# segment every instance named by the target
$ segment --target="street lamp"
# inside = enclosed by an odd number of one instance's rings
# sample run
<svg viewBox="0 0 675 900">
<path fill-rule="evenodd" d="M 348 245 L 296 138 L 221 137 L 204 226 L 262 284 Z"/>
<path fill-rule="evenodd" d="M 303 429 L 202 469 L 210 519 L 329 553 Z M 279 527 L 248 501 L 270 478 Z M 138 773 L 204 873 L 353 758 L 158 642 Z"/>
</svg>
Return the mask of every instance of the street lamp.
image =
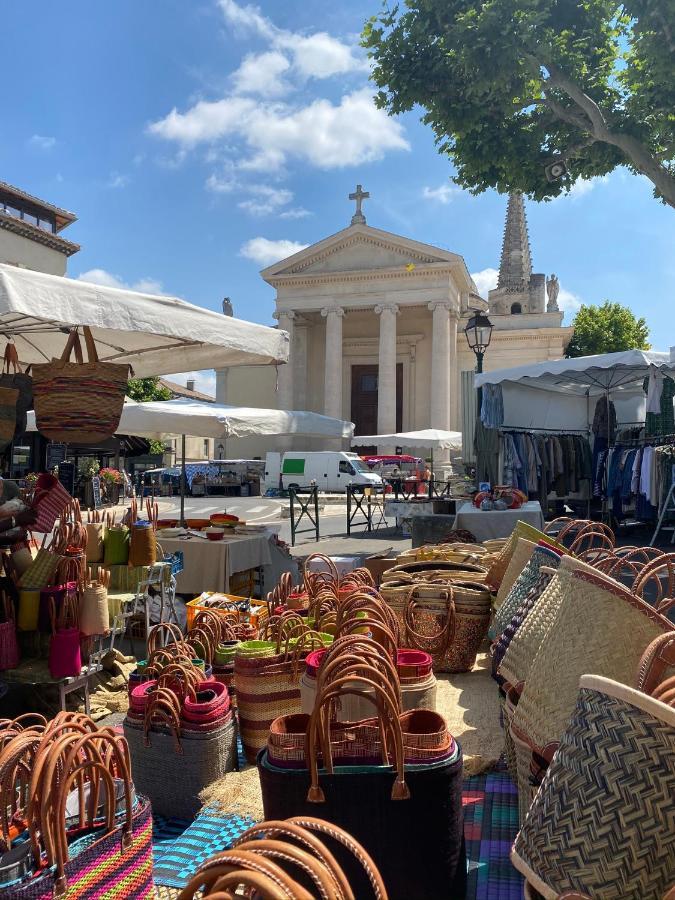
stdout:
<svg viewBox="0 0 675 900">
<path fill-rule="evenodd" d="M 220 443 L 217 445 L 218 459 L 221 460 L 224 458 L 224 453 L 225 449 L 223 443 Z"/>
<path fill-rule="evenodd" d="M 485 352 L 490 343 L 493 326 L 488 317 L 482 312 L 474 309 L 473 314 L 467 323 L 465 330 L 466 339 L 469 346 L 476 356 L 476 373 L 479 374 L 483 371 L 483 360 Z"/>
</svg>

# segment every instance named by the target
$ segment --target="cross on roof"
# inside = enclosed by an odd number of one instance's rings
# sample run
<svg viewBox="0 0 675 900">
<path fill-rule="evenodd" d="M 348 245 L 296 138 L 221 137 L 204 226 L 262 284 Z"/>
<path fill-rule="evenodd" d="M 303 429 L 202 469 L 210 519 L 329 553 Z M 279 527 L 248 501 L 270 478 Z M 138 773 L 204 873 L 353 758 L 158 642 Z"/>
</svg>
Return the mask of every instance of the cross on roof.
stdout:
<svg viewBox="0 0 675 900">
<path fill-rule="evenodd" d="M 361 184 L 357 184 L 356 191 L 349 194 L 349 199 L 356 201 L 356 210 L 351 220 L 351 224 L 366 224 L 366 219 L 362 212 L 362 204 L 363 200 L 371 198 L 369 192 L 364 192 Z"/>
</svg>

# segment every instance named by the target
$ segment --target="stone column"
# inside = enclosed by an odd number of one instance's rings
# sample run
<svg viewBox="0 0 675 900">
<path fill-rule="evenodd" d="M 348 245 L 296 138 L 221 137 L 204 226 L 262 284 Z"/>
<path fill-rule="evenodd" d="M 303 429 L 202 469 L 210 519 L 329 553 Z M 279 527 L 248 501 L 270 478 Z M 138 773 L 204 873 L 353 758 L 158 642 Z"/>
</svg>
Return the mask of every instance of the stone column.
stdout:
<svg viewBox="0 0 675 900">
<path fill-rule="evenodd" d="M 394 304 L 383 304 L 375 307 L 374 312 L 380 319 L 378 366 L 378 420 L 377 429 L 380 434 L 396 432 L 396 317 L 399 311 L 398 306 Z M 379 447 L 378 452 L 385 453 L 390 452 L 390 447 Z"/>
<path fill-rule="evenodd" d="M 308 332 L 307 321 L 296 314 L 296 319 L 294 325 L 294 342 L 291 352 L 293 360 L 292 364 L 294 383 L 294 408 L 300 410 L 307 410 L 307 366 L 308 344 Z"/>
<path fill-rule="evenodd" d="M 447 301 L 435 301 L 428 304 L 428 308 L 433 312 L 432 332 L 431 389 L 430 399 L 431 419 L 429 427 L 449 431 L 450 399 L 451 329 L 450 324 L 450 313 L 453 308 L 451 303 Z M 453 353 L 453 361 L 456 354 L 456 338 Z"/>
<path fill-rule="evenodd" d="M 288 362 L 278 367 L 278 408 L 282 410 L 293 410 L 293 390 L 294 360 L 293 345 L 295 313 L 290 310 L 279 310 L 272 315 L 279 322 L 279 329 L 289 333 L 289 358 Z"/>
<path fill-rule="evenodd" d="M 325 359 L 324 411 L 326 415 L 336 418 L 342 419 L 342 323 L 344 312 L 343 308 L 331 306 L 322 309 L 321 314 L 326 320 Z"/>
<path fill-rule="evenodd" d="M 458 313 L 453 309 L 450 314 L 449 325 L 449 349 L 448 360 L 450 384 L 449 387 L 449 430 L 461 431 L 460 414 L 460 393 L 457 348 L 458 330 Z"/>
</svg>

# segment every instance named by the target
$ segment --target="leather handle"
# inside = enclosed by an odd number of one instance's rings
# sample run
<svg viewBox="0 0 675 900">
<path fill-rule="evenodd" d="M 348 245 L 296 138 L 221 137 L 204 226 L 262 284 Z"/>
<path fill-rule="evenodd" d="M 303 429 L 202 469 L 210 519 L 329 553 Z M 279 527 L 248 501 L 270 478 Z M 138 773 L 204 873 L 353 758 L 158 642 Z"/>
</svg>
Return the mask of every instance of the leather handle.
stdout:
<svg viewBox="0 0 675 900">
<path fill-rule="evenodd" d="M 653 696 L 663 682 L 666 672 L 671 669 L 675 670 L 675 629 L 659 635 L 648 645 L 639 662 L 636 689 Z"/>
<path fill-rule="evenodd" d="M 406 643 L 412 648 L 440 654 L 445 652 L 452 642 L 454 638 L 456 624 L 455 619 L 455 610 L 452 587 L 448 584 L 448 590 L 440 592 L 440 597 L 446 601 L 446 618 L 445 623 L 436 636 L 428 638 L 415 631 L 412 621 L 416 605 L 415 601 L 418 588 L 413 588 L 409 594 L 404 611 L 404 617 L 406 633 Z"/>
</svg>

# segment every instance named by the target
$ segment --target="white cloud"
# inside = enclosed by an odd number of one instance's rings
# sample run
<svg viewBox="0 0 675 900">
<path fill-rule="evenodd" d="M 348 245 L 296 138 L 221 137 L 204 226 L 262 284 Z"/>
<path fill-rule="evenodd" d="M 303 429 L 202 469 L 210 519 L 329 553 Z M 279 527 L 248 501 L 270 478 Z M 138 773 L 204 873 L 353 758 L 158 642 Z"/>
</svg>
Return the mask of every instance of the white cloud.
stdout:
<svg viewBox="0 0 675 900">
<path fill-rule="evenodd" d="M 560 289 L 558 299 L 558 306 L 567 316 L 571 317 L 578 311 L 581 306 L 583 301 L 575 294 L 561 286 Z"/>
<path fill-rule="evenodd" d="M 496 288 L 498 279 L 498 270 L 490 267 L 471 274 L 472 278 L 475 283 L 481 297 L 487 299 L 488 291 Z"/>
<path fill-rule="evenodd" d="M 422 192 L 423 198 L 439 202 L 445 205 L 451 202 L 454 197 L 461 193 L 460 188 L 447 184 L 443 184 L 436 188 L 424 187 Z"/>
<path fill-rule="evenodd" d="M 242 34 L 253 34 L 268 41 L 274 50 L 287 52 L 291 57 L 294 69 L 300 77 L 321 79 L 353 71 L 368 71 L 368 62 L 362 55 L 355 55 L 353 47 L 324 32 L 320 32 L 310 35 L 304 35 L 279 28 L 256 7 L 251 5 L 241 6 L 233 0 L 219 0 L 219 5 L 226 21 Z"/>
<path fill-rule="evenodd" d="M 606 175 L 588 179 L 581 177 L 576 180 L 568 192 L 562 193 L 553 199 L 553 203 L 565 199 L 576 200 L 587 195 L 600 185 L 608 182 L 610 176 Z"/>
<path fill-rule="evenodd" d="M 240 249 L 240 255 L 257 263 L 262 266 L 270 265 L 305 249 L 308 245 L 285 239 L 277 240 L 272 240 L 262 237 L 256 237 L 246 242 Z"/>
<path fill-rule="evenodd" d="M 312 212 L 302 207 L 296 208 L 290 209 L 280 214 L 280 218 L 285 219 L 298 219 L 305 218 L 314 214 Z"/>
<path fill-rule="evenodd" d="M 91 283 L 107 287 L 132 290 L 150 294 L 162 294 L 162 285 L 160 281 L 148 277 L 142 278 L 135 282 L 131 283 L 126 282 L 120 277 L 100 268 L 93 268 L 77 276 L 77 280 Z"/>
<path fill-rule="evenodd" d="M 47 151 L 52 149 L 56 143 L 56 138 L 52 136 L 45 136 L 37 134 L 33 134 L 27 142 L 30 147 L 40 150 Z"/>
<path fill-rule="evenodd" d="M 126 187 L 130 183 L 131 179 L 128 175 L 113 171 L 110 176 L 105 186 L 112 189 L 117 189 Z"/>
<path fill-rule="evenodd" d="M 250 54 L 245 57 L 240 66 L 232 75 L 235 92 L 242 94 L 258 94 L 262 96 L 273 97 L 281 96 L 289 92 L 291 85 L 282 77 L 290 67 L 290 63 L 284 55 L 276 51 L 272 51 L 260 54 Z"/>
<path fill-rule="evenodd" d="M 293 193 L 289 190 L 282 188 L 275 188 L 263 184 L 259 185 L 249 185 L 246 189 L 249 193 L 253 195 L 250 199 L 239 202 L 238 207 L 254 215 L 267 215 L 272 213 L 289 204 L 293 198 Z"/>
<path fill-rule="evenodd" d="M 216 376 L 214 370 L 205 370 L 201 371 L 182 372 L 165 376 L 167 380 L 186 387 L 188 380 L 195 380 L 194 389 L 200 392 L 211 396 L 215 396 L 216 382 Z"/>
<path fill-rule="evenodd" d="M 245 168 L 279 169 L 288 158 L 307 162 L 321 169 L 341 168 L 378 160 L 389 150 L 410 149 L 400 124 L 374 105 L 370 89 L 365 88 L 343 96 L 337 106 L 325 99 L 318 99 L 303 107 L 294 107 L 281 103 L 257 103 L 247 98 L 233 97 L 214 102 L 200 101 L 183 114 L 174 109 L 167 117 L 149 126 L 152 134 L 189 146 L 222 138 L 240 138 L 252 155 L 241 165 Z"/>
<path fill-rule="evenodd" d="M 213 173 L 207 178 L 206 185 L 207 189 L 215 193 L 231 193 L 237 186 L 237 181 L 230 175 L 219 176 Z"/>
</svg>

